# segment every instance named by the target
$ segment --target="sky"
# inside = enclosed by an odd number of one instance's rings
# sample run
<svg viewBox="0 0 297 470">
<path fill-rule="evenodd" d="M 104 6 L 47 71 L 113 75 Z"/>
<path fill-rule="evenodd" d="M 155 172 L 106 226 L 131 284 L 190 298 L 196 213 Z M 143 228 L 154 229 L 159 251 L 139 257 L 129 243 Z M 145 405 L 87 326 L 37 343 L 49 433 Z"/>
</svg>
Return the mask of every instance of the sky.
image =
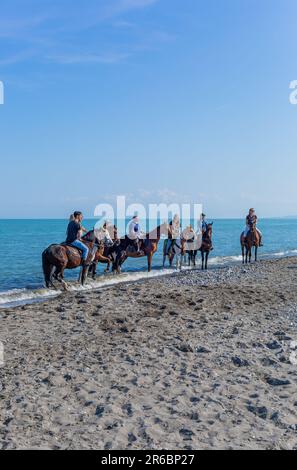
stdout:
<svg viewBox="0 0 297 470">
<path fill-rule="evenodd" d="M 297 106 L 290 104 L 290 82 L 297 80 L 296 41 L 297 0 L 74 0 L 0 0 L 0 79 L 4 86 L 4 104 L 0 106 L 0 218 L 68 217 L 73 210 L 83 210 L 86 216 L 92 216 L 96 205 L 105 202 L 113 202 L 116 195 L 127 195 L 129 202 L 181 202 L 202 203 L 209 217 L 244 217 L 251 206 L 255 206 L 260 217 L 297 215 L 297 169 L 296 146 Z"/>
</svg>

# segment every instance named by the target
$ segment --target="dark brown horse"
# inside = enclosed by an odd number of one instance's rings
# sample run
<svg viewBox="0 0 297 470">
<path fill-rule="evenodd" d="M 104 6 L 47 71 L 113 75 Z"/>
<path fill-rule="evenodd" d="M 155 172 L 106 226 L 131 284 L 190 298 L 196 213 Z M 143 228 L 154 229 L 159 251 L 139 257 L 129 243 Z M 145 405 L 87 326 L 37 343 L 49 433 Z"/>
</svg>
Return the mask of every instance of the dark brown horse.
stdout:
<svg viewBox="0 0 297 470">
<path fill-rule="evenodd" d="M 213 248 L 212 242 L 213 224 L 214 223 L 209 223 L 211 224 L 207 224 L 206 229 L 203 234 L 202 237 L 202 244 L 200 250 L 202 258 L 202 270 L 207 270 L 208 268 L 208 261 L 209 255 Z"/>
<path fill-rule="evenodd" d="M 140 251 L 139 255 L 133 246 L 133 243 L 128 236 L 120 240 L 120 243 L 117 249 L 118 252 L 115 264 L 115 269 L 118 273 L 121 271 L 121 267 L 127 258 L 136 258 L 147 257 L 148 265 L 148 272 L 151 272 L 153 255 L 157 252 L 160 240 L 163 235 L 168 235 L 168 224 L 164 223 L 156 228 L 155 230 L 147 234 L 143 240 L 140 240 Z"/>
<path fill-rule="evenodd" d="M 96 279 L 97 269 L 98 263 L 107 264 L 107 267 L 104 272 L 106 273 L 110 271 L 111 263 L 115 263 L 116 253 L 117 253 L 116 249 L 118 245 L 117 241 L 118 233 L 117 228 L 115 225 L 113 228 L 113 233 L 112 237 L 113 245 L 108 246 L 103 243 L 105 242 L 100 242 L 96 239 L 95 235 L 95 231 L 93 230 L 87 233 L 83 238 L 84 241 L 93 242 L 99 247 L 92 262 L 89 268 L 88 274 L 91 275 L 94 280 Z"/>
<path fill-rule="evenodd" d="M 52 280 L 56 279 L 61 283 L 66 291 L 68 287 L 67 284 L 64 280 L 64 273 L 65 269 L 74 269 L 82 266 L 82 272 L 80 277 L 82 286 L 85 283 L 89 267 L 88 262 L 83 265 L 81 252 L 76 248 L 63 244 L 53 244 L 44 251 L 42 255 L 42 262 L 46 288 L 55 287 Z M 94 246 L 94 242 L 85 242 L 89 249 L 89 254 L 88 261 L 91 259 Z"/>
<path fill-rule="evenodd" d="M 250 229 L 246 237 L 244 235 L 244 231 L 241 235 L 240 241 L 242 249 L 242 254 L 243 264 L 246 264 L 251 263 L 252 255 L 252 250 L 254 246 L 255 250 L 255 262 L 257 262 L 258 258 L 258 250 L 260 246 L 260 236 L 257 230 L 256 225 L 257 224 L 251 224 Z"/>
</svg>

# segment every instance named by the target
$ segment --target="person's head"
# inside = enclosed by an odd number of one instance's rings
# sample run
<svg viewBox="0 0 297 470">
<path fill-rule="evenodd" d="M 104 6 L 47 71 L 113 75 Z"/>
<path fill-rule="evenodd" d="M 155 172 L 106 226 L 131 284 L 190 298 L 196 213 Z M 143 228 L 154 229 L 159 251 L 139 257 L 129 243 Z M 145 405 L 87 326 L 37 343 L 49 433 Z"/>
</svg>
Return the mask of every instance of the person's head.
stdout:
<svg viewBox="0 0 297 470">
<path fill-rule="evenodd" d="M 180 223 L 180 218 L 178 214 L 175 214 L 173 219 L 173 223 L 176 225 L 179 225 Z"/>
<path fill-rule="evenodd" d="M 83 216 L 82 212 L 78 211 L 75 211 L 74 214 L 74 219 L 79 222 L 81 222 L 83 220 Z"/>
<path fill-rule="evenodd" d="M 69 218 L 69 220 L 70 222 L 75 220 L 74 214 L 71 214 Z"/>
<path fill-rule="evenodd" d="M 206 217 L 206 214 L 202 213 L 201 217 L 202 219 L 202 221 L 204 221 Z"/>
<path fill-rule="evenodd" d="M 255 214 L 255 209 L 253 208 L 252 207 L 249 211 L 249 215 L 252 216 Z"/>
</svg>

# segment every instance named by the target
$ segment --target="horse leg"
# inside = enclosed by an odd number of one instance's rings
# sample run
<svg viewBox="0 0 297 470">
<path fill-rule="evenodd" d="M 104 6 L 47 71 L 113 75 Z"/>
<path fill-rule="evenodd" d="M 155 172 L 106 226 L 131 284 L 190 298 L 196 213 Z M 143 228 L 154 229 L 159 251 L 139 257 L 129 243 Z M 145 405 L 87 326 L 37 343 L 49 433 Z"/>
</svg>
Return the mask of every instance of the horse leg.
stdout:
<svg viewBox="0 0 297 470">
<path fill-rule="evenodd" d="M 196 260 L 197 254 L 197 250 L 194 250 L 193 255 L 193 264 L 195 268 L 196 266 Z"/>
<path fill-rule="evenodd" d="M 48 267 L 48 271 L 45 279 L 46 281 L 46 287 L 49 288 L 55 288 L 54 284 L 53 283 L 53 278 L 55 271 L 55 267 L 53 265 L 49 265 Z"/>
<path fill-rule="evenodd" d="M 202 270 L 204 270 L 204 253 L 205 252 L 201 251 L 202 263 Z"/>
<path fill-rule="evenodd" d="M 245 264 L 245 249 L 243 248 L 245 248 L 243 244 L 242 245 L 242 264 Z"/>
<path fill-rule="evenodd" d="M 54 287 L 53 282 L 54 265 L 50 263 L 49 259 L 48 258 L 48 254 L 47 249 L 42 255 L 42 263 L 44 276 L 45 284 L 47 288 Z"/>
<path fill-rule="evenodd" d="M 103 271 L 106 273 L 109 272 L 110 268 L 111 261 L 110 258 L 101 256 L 99 259 L 100 263 L 107 264 L 107 268 Z"/>
<path fill-rule="evenodd" d="M 96 278 L 97 272 L 98 260 L 97 262 L 93 262 L 91 271 L 92 273 L 92 279 L 95 280 Z"/>
<path fill-rule="evenodd" d="M 95 260 L 90 266 L 88 270 L 88 276 L 92 277 L 92 279 L 95 279 L 96 275 L 96 270 L 97 266 Z"/>
<path fill-rule="evenodd" d="M 255 250 L 255 262 L 259 261 L 258 260 L 258 248 L 256 245 Z"/>
<path fill-rule="evenodd" d="M 205 270 L 208 270 L 208 264 L 209 252 L 206 252 L 205 263 Z"/>
<path fill-rule="evenodd" d="M 86 282 L 87 278 L 87 274 L 88 274 L 89 267 L 88 265 L 84 265 L 83 267 L 82 265 L 80 280 L 82 286 L 84 286 Z"/>
<path fill-rule="evenodd" d="M 105 273 L 108 273 L 110 271 L 111 261 L 109 257 L 107 263 L 107 269 L 106 267 Z"/>
<path fill-rule="evenodd" d="M 147 256 L 148 262 L 148 272 L 151 272 L 152 268 L 152 260 L 153 256 L 150 252 Z"/>
<path fill-rule="evenodd" d="M 64 279 L 64 271 L 66 267 L 67 266 L 60 266 L 57 270 L 55 276 L 56 274 L 56 278 L 62 285 L 62 286 L 66 292 L 68 290 L 68 286 Z"/>
</svg>

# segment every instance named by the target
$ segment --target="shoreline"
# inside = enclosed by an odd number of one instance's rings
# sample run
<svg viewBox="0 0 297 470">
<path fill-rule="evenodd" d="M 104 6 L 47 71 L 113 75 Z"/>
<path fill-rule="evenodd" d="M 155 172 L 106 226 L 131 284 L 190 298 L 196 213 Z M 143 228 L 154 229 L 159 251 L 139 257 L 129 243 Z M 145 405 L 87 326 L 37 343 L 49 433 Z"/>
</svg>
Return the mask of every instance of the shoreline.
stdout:
<svg viewBox="0 0 297 470">
<path fill-rule="evenodd" d="M 115 275 L 111 273 L 97 275 L 97 280 L 88 279 L 86 286 L 82 287 L 74 279 L 67 279 L 67 271 L 66 274 L 66 279 L 70 292 L 86 292 L 94 290 L 99 290 L 114 285 L 126 284 L 131 282 L 146 281 L 152 278 L 158 277 L 171 276 L 181 273 L 174 268 L 170 269 L 168 266 L 164 268 L 160 267 L 155 267 L 150 274 L 145 269 L 137 270 L 128 270 L 119 275 Z M 63 289 L 59 289 L 59 284 L 56 282 L 57 289 L 47 289 L 42 285 L 31 289 L 24 286 L 12 288 L 8 290 L 0 291 L 0 311 L 7 308 L 15 308 L 26 305 L 45 302 L 52 298 L 56 298 L 64 293 Z M 212 271 L 230 267 L 230 268 L 243 266 L 241 260 L 241 255 L 235 255 L 218 258 L 218 257 L 210 258 L 208 271 Z M 263 254 L 259 256 L 258 263 L 286 259 L 297 258 L 297 250 L 287 250 L 286 252 L 278 253 Z M 182 273 L 189 272 L 201 272 L 201 261 L 199 255 L 196 267 L 183 266 Z M 220 262 L 216 261 L 220 258 Z"/>
<path fill-rule="evenodd" d="M 245 266 L 229 266 L 204 272 L 191 270 L 176 274 L 110 286 L 103 290 L 68 292 L 45 302 L 0 310 L 0 339 L 4 346 L 4 366 L 0 367 L 0 393 L 1 399 L 0 449 L 156 449 L 297 449 L 297 407 L 296 396 L 297 374 L 297 352 L 294 345 L 297 340 L 297 256 Z"/>
</svg>

